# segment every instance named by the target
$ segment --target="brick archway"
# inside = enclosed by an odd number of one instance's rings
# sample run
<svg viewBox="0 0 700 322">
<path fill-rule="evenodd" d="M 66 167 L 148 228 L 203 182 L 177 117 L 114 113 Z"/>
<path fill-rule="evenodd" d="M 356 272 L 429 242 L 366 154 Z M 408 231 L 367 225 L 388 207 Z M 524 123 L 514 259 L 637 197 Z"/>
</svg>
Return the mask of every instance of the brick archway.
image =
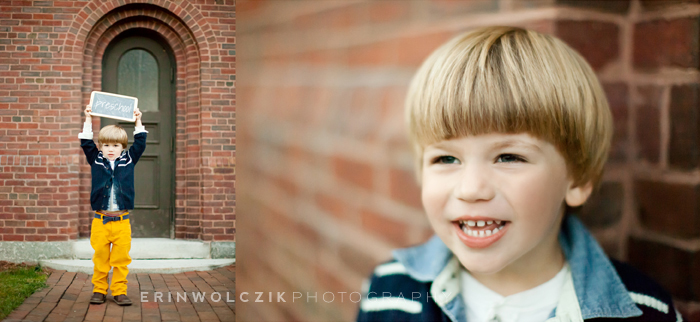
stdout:
<svg viewBox="0 0 700 322">
<path fill-rule="evenodd" d="M 93 10 L 86 18 L 78 32 L 79 39 L 88 23 L 91 27 L 84 39 L 81 53 L 83 65 L 82 92 L 82 107 L 88 103 L 91 90 L 101 90 L 102 68 L 102 58 L 109 42 L 123 32 L 135 28 L 151 29 L 161 35 L 172 49 L 175 59 L 177 80 L 176 85 L 176 106 L 175 201 L 175 238 L 202 239 L 202 166 L 203 162 L 200 148 L 202 115 L 201 102 L 201 70 L 209 64 L 203 62 L 209 59 L 207 41 L 201 37 L 197 37 L 195 33 L 202 33 L 202 26 L 195 23 L 189 25 L 174 12 L 178 11 L 187 19 L 191 20 L 191 12 L 196 8 L 184 9 L 192 5 L 172 11 L 157 5 L 147 4 L 132 5 L 128 4 L 120 7 L 113 7 L 108 3 L 90 10 L 91 5 L 86 6 L 77 17 L 83 17 L 88 11 Z M 82 179 L 80 187 L 81 203 L 79 221 L 79 231 L 81 236 L 88 236 L 90 218 L 89 195 L 90 180 Z M 81 173 L 89 172 L 89 168 L 82 166 Z M 109 10 L 103 17 L 99 14 Z"/>
</svg>

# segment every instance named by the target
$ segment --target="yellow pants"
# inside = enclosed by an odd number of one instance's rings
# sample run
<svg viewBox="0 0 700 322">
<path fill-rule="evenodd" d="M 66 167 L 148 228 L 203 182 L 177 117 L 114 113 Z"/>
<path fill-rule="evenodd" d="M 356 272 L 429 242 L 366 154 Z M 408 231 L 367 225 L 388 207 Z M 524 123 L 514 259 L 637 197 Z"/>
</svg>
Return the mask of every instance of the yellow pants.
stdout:
<svg viewBox="0 0 700 322">
<path fill-rule="evenodd" d="M 129 254 L 131 246 L 131 227 L 129 219 L 118 221 L 110 221 L 103 225 L 103 220 L 94 217 L 92 223 L 90 241 L 95 253 L 92 259 L 94 264 L 94 273 L 92 279 L 94 286 L 93 292 L 107 294 L 107 289 L 109 285 L 113 296 L 121 295 L 127 293 L 127 278 L 128 270 L 127 265 L 131 263 L 131 258 Z M 113 269 L 111 286 L 108 282 L 108 275 L 111 267 L 115 268 Z"/>
</svg>

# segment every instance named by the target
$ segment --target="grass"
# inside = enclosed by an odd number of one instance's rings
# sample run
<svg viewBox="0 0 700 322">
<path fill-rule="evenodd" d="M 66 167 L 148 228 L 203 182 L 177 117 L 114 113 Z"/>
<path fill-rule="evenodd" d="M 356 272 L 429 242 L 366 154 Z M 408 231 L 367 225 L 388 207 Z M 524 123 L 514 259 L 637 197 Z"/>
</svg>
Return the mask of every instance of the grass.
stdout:
<svg viewBox="0 0 700 322">
<path fill-rule="evenodd" d="M 36 291 L 46 286 L 45 282 L 48 276 L 47 272 L 37 266 L 29 266 L 22 264 L 13 264 L 6 262 L 0 261 L 0 320 L 4 319 L 16 308 L 23 303 L 26 298 L 30 296 Z"/>
</svg>

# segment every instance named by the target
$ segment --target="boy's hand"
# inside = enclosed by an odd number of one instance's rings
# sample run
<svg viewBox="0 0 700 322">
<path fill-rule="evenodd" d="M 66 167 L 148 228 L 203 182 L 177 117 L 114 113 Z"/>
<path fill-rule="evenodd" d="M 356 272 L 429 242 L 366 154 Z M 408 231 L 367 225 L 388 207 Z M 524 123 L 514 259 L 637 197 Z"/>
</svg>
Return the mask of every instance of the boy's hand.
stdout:
<svg viewBox="0 0 700 322">
<path fill-rule="evenodd" d="M 141 127 L 142 126 L 143 126 L 141 121 L 142 115 L 142 114 L 138 108 L 136 107 L 134 110 L 135 122 L 135 126 Z"/>
<path fill-rule="evenodd" d="M 91 110 L 91 105 L 87 105 L 85 110 L 84 111 L 84 112 L 86 116 L 86 121 L 91 120 L 92 114 L 91 116 L 92 108 Z"/>
</svg>

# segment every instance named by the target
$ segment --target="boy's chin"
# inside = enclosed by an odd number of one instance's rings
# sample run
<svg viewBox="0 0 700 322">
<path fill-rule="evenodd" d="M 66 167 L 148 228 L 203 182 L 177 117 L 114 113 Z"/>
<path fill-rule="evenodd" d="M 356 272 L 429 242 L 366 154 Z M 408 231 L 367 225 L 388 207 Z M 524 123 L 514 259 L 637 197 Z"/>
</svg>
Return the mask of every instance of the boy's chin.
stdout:
<svg viewBox="0 0 700 322">
<path fill-rule="evenodd" d="M 487 260 L 488 259 L 479 258 L 482 256 L 472 256 L 458 255 L 457 257 L 462 267 L 468 271 L 473 274 L 488 275 L 495 274 L 501 272 L 508 264 L 504 263 L 497 259 L 493 259 Z"/>
</svg>

